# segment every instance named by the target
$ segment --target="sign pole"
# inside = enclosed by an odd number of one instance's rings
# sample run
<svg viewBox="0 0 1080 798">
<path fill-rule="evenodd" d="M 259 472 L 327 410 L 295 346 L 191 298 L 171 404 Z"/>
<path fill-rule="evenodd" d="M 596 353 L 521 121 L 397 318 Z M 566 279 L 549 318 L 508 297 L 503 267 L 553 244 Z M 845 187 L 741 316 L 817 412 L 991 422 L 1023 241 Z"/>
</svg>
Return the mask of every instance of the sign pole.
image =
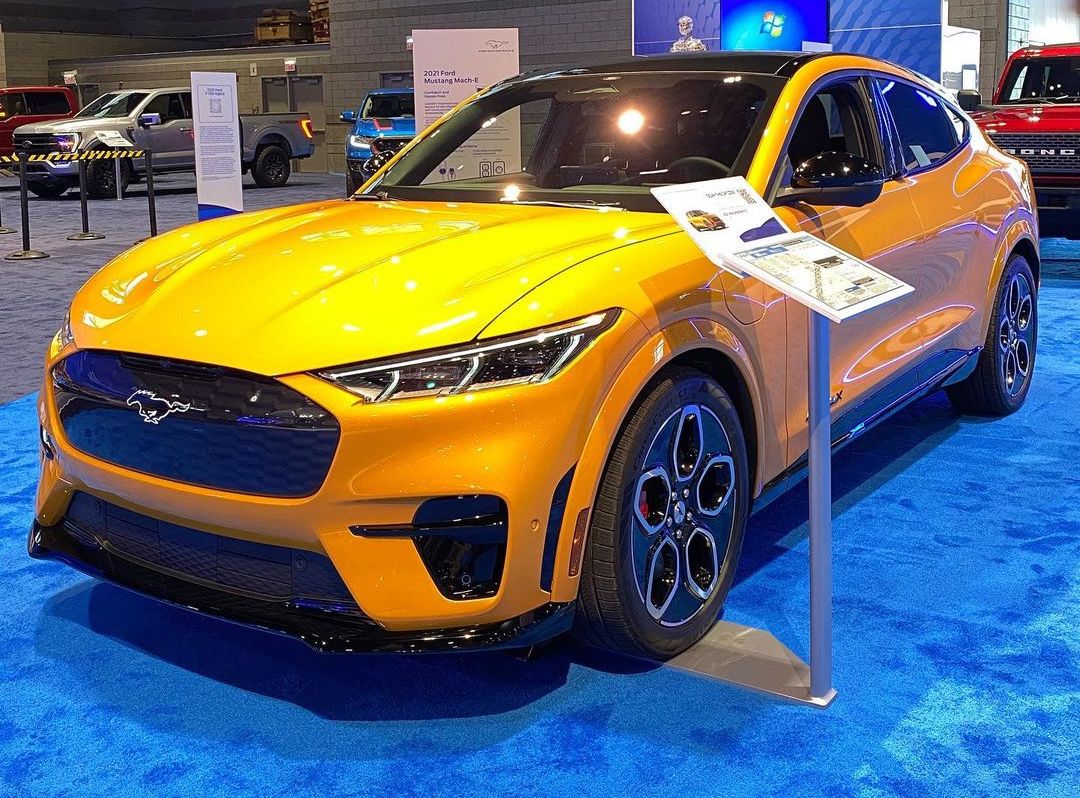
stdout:
<svg viewBox="0 0 1080 798">
<path fill-rule="evenodd" d="M 809 476 L 810 634 L 810 699 L 815 702 L 828 703 L 835 695 L 832 683 L 832 530 L 831 429 L 830 410 L 831 390 L 830 367 L 830 319 L 814 310 L 809 310 L 808 351 L 809 434 L 808 460 Z"/>
</svg>

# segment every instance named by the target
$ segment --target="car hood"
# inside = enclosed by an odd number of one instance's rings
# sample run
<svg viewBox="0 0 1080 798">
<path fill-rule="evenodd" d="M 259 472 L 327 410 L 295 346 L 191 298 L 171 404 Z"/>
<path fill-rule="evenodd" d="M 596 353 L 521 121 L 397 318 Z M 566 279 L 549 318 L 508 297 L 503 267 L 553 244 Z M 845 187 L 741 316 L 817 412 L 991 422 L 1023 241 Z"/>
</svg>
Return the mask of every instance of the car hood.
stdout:
<svg viewBox="0 0 1080 798">
<path fill-rule="evenodd" d="M 101 129 L 115 130 L 131 125 L 131 121 L 126 118 L 99 119 L 91 118 L 78 119 L 72 118 L 66 118 L 46 122 L 42 122 L 24 125 L 17 128 L 16 133 L 25 134 L 50 134 L 76 132 L 87 134 Z"/>
<path fill-rule="evenodd" d="M 416 133 L 415 117 L 397 117 L 395 118 L 363 118 L 356 120 L 352 134 L 369 137 L 413 137 Z"/>
<path fill-rule="evenodd" d="M 542 206 L 384 202 L 340 200 L 225 218 L 186 227 L 133 248 L 99 271 L 77 294 L 70 312 L 77 345 L 217 364 L 264 374 L 279 375 L 451 345 L 473 340 L 506 308 L 542 282 L 592 256 L 678 230 L 667 215 Z M 606 308 L 603 286 L 596 286 L 596 310 Z"/>
<path fill-rule="evenodd" d="M 1080 133 L 1080 104 L 1035 104 L 1033 105 L 1011 105 L 995 106 L 973 115 L 974 119 L 981 128 L 989 133 Z"/>
</svg>

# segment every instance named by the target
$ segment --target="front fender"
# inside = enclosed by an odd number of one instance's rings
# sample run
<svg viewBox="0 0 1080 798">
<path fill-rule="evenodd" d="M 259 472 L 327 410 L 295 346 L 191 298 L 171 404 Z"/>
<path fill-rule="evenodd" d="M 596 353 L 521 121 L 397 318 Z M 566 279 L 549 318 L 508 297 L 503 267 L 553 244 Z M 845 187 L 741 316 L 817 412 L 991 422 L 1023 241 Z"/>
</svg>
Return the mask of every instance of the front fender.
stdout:
<svg viewBox="0 0 1080 798">
<path fill-rule="evenodd" d="M 642 393 L 660 371 L 682 356 L 696 350 L 710 350 L 727 358 L 734 364 L 746 385 L 754 408 L 755 424 L 759 453 L 754 493 L 759 494 L 768 465 L 779 460 L 781 443 L 773 416 L 762 396 L 764 391 L 745 344 L 734 331 L 711 319 L 687 318 L 651 333 L 622 365 L 597 414 L 576 469 L 575 476 L 568 498 L 557 549 L 551 596 L 553 602 L 573 601 L 578 593 L 580 556 L 584 548 L 588 519 L 596 497 L 604 470 L 617 436 Z M 575 573 L 571 577 L 571 564 Z"/>
</svg>

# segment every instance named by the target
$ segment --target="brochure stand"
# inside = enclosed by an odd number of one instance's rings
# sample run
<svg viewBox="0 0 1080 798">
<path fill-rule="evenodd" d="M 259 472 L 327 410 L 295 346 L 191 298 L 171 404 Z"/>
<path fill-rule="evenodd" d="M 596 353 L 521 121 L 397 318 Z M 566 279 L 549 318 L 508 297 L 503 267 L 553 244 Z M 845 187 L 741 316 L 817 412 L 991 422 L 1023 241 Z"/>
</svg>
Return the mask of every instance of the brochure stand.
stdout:
<svg viewBox="0 0 1080 798">
<path fill-rule="evenodd" d="M 827 707 L 837 695 L 832 683 L 832 589 L 830 369 L 830 319 L 812 309 L 808 314 L 809 468 L 810 628 L 810 664 L 805 663 L 768 631 L 720 620 L 702 640 L 670 661 L 666 665 L 815 707 Z"/>
<path fill-rule="evenodd" d="M 767 631 L 721 621 L 697 644 L 669 661 L 668 665 L 809 705 L 826 708 L 837 695 L 832 683 L 832 538 L 830 326 L 910 294 L 912 287 L 812 235 L 790 232 L 767 204 L 741 176 L 711 181 L 654 188 L 651 192 L 714 264 L 742 278 L 756 278 L 808 309 L 808 436 L 810 600 L 810 664 L 806 663 Z"/>
</svg>

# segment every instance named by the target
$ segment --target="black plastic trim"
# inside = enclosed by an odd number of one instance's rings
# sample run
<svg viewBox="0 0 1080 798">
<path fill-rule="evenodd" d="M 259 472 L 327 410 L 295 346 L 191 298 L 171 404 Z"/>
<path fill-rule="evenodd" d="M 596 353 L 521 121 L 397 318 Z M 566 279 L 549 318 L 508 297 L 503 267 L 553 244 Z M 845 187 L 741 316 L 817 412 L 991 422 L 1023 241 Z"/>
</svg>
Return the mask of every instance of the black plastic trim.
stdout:
<svg viewBox="0 0 1080 798">
<path fill-rule="evenodd" d="M 553 580 L 553 576 L 560 531 L 565 513 L 568 496 L 574 475 L 576 466 L 573 466 L 561 479 L 554 491 L 546 530 L 540 577 L 540 588 L 546 592 L 550 592 Z"/>
<path fill-rule="evenodd" d="M 71 535 L 63 524 L 45 528 L 35 521 L 31 528 L 28 544 L 29 555 L 38 559 L 55 559 L 91 576 L 196 613 L 296 638 L 319 652 L 364 652 L 425 653 L 529 647 L 568 631 L 573 623 L 574 603 L 550 603 L 517 617 L 496 623 L 438 629 L 397 632 L 386 630 L 370 619 L 337 613 L 306 602 L 262 601 L 193 583 L 149 569 L 109 553 L 105 549 L 88 547 Z"/>
</svg>

